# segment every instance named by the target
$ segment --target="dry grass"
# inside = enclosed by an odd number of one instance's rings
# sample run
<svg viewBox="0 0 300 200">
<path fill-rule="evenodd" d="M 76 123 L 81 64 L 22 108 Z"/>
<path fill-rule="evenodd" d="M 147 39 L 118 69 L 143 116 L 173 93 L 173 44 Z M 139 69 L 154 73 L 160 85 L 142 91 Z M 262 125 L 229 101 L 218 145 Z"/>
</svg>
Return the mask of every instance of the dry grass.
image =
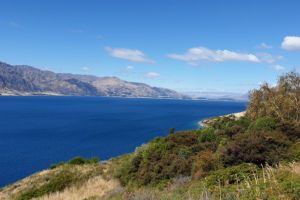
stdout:
<svg viewBox="0 0 300 200">
<path fill-rule="evenodd" d="M 84 179 L 91 179 L 96 176 L 99 176 L 101 172 L 102 167 L 99 165 L 94 165 L 96 164 L 92 165 L 65 165 L 58 167 L 54 169 L 45 170 L 38 173 L 34 174 L 15 183 L 7 186 L 3 188 L 0 192 L 0 200 L 6 200 L 15 199 L 23 193 L 32 190 L 32 188 L 38 188 L 48 183 L 51 179 L 57 175 L 67 172 L 71 173 L 78 178 L 82 177 L 83 182 L 85 183 Z"/>
<path fill-rule="evenodd" d="M 29 188 L 33 185 L 41 185 L 42 183 L 42 179 L 46 179 L 50 174 L 53 174 L 49 171 L 53 171 L 53 172 L 57 171 L 56 169 L 54 170 L 44 170 L 40 172 L 36 173 L 17 182 L 13 184 L 7 186 L 3 188 L 2 189 L 0 192 L 0 199 L 3 200 L 7 200 L 12 199 L 16 196 L 23 191 L 28 189 Z"/>
<path fill-rule="evenodd" d="M 35 200 L 81 200 L 86 198 L 95 197 L 99 198 L 106 194 L 108 192 L 119 186 L 119 182 L 116 180 L 110 179 L 112 180 L 106 180 L 101 177 L 103 176 L 98 176 L 89 180 L 81 186 L 79 187 L 74 186 L 66 189 L 64 191 L 50 194 L 49 195 L 38 198 Z"/>
<path fill-rule="evenodd" d="M 232 184 L 226 183 L 224 186 L 217 183 L 213 185 L 207 183 L 205 179 L 197 181 L 184 181 L 182 184 L 180 179 L 178 184 L 174 182 L 172 187 L 168 187 L 163 190 L 160 190 L 156 188 L 146 187 L 130 189 L 126 189 L 118 194 L 109 196 L 104 199 L 113 200 L 154 200 L 158 199 L 171 200 L 229 200 L 260 200 L 264 199 L 285 200 L 296 200 L 300 199 L 299 193 L 300 177 L 300 163 L 293 163 L 282 165 L 275 167 L 267 166 L 260 170 L 249 175 L 245 175 L 244 180 L 238 181 Z"/>
</svg>

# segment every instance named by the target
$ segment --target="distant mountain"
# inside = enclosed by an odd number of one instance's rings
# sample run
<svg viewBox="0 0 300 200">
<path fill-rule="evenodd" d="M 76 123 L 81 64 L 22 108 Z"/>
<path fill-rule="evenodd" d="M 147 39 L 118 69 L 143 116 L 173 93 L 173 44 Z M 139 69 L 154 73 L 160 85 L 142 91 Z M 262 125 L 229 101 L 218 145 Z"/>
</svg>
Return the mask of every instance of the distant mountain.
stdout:
<svg viewBox="0 0 300 200">
<path fill-rule="evenodd" d="M 87 75 L 79 75 L 60 73 L 56 73 L 49 71 L 41 70 L 30 66 L 22 65 L 12 65 L 0 62 L 0 95 L 66 95 L 89 96 L 123 97 L 152 98 L 173 98 L 180 99 L 188 97 L 177 92 L 169 89 L 154 87 L 141 83 L 129 82 L 120 79 L 116 77 L 99 77 Z"/>
<path fill-rule="evenodd" d="M 249 99 L 249 94 L 245 93 L 244 94 L 240 93 L 222 92 L 203 92 L 194 91 L 190 92 L 183 92 L 183 94 L 187 95 L 194 99 L 205 100 L 216 100 L 233 101 L 231 100 L 240 101 L 248 101 Z"/>
</svg>

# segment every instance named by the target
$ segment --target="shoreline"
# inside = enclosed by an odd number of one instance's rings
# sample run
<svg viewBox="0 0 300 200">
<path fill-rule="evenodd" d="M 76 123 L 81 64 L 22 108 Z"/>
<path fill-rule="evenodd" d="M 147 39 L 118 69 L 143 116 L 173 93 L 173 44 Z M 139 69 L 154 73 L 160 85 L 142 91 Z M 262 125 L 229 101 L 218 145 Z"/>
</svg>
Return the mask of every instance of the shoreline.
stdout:
<svg viewBox="0 0 300 200">
<path fill-rule="evenodd" d="M 246 111 L 242 111 L 242 112 L 231 113 L 226 115 L 217 116 L 203 119 L 199 121 L 198 121 L 197 125 L 198 123 L 199 128 L 205 128 L 207 127 L 216 120 L 220 118 L 226 117 L 230 117 L 232 116 L 236 119 L 238 119 L 244 116 L 245 116 Z"/>
</svg>

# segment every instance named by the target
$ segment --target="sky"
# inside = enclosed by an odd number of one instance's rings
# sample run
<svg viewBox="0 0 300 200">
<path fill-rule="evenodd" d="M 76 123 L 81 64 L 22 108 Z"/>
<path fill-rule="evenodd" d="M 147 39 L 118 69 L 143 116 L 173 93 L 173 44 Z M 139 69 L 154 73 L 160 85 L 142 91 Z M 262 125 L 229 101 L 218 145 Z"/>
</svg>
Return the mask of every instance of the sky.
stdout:
<svg viewBox="0 0 300 200">
<path fill-rule="evenodd" d="M 141 82 L 156 86 L 164 87 L 183 92 L 222 92 L 245 93 L 265 82 L 274 85 L 277 80 L 278 76 L 293 70 L 300 70 L 300 1 L 296 0 L 277 1 L 273 0 L 253 0 L 249 1 L 231 0 L 226 1 L 216 0 L 99 0 L 50 0 L 46 1 L 34 0 L 0 0 L 0 61 L 12 64 L 26 64 L 50 71 L 103 76 L 115 76 L 128 81 Z"/>
</svg>

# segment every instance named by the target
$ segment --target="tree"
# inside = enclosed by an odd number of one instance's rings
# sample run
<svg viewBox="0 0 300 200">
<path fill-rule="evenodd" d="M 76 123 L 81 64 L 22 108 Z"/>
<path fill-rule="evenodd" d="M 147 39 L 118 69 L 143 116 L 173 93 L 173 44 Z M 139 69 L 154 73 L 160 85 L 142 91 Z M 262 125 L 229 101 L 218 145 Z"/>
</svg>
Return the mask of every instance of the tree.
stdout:
<svg viewBox="0 0 300 200">
<path fill-rule="evenodd" d="M 260 89 L 254 90 L 250 93 L 250 101 L 246 115 L 251 119 L 254 120 L 258 118 L 267 116 L 275 118 L 277 121 L 284 122 L 288 121 L 297 122 L 300 120 L 300 77 L 298 73 L 294 72 L 290 72 L 285 75 L 281 76 L 278 81 L 277 86 L 271 87 L 266 83 L 261 86 Z"/>
</svg>

